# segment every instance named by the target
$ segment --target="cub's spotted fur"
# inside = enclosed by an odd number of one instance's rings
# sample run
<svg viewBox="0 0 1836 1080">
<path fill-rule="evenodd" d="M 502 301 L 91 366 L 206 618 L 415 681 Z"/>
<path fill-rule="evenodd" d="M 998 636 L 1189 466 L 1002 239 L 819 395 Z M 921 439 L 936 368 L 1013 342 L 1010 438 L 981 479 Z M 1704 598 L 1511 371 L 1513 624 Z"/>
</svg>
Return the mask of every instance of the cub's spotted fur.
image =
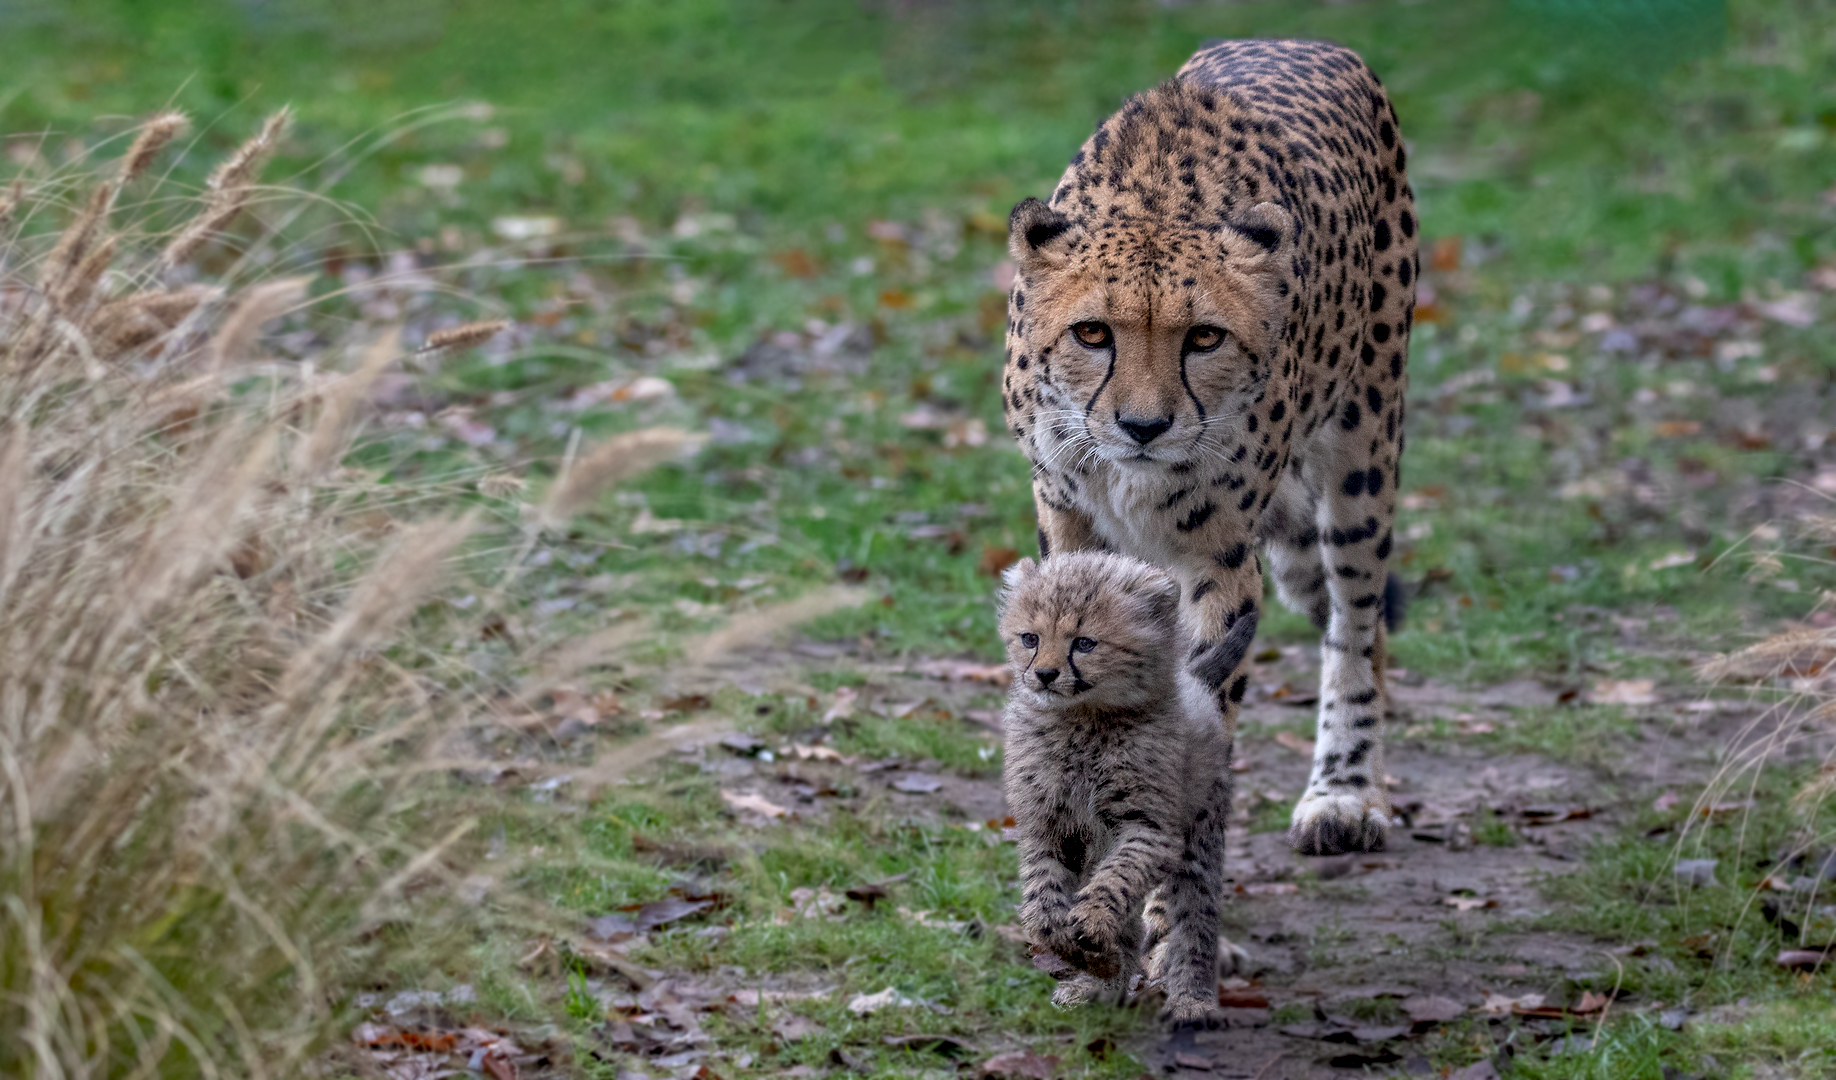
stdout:
<svg viewBox="0 0 1836 1080">
<path fill-rule="evenodd" d="M 1144 949 L 1151 949 L 1147 975 L 1162 982 L 1168 997 L 1162 1020 L 1177 1025 L 1209 1025 L 1215 1020 L 1219 909 L 1230 792 L 1229 741 L 1208 703 L 1181 701 L 1178 674 L 1184 636 L 1178 621 L 1179 587 L 1170 576 L 1128 556 L 1084 551 L 1022 561 L 1007 574 L 999 626 L 1015 675 L 1005 715 L 1005 794 L 1018 826 L 1022 892 L 1021 919 L 1034 940 L 1070 962 L 1080 973 L 1060 984 L 1053 1001 L 1068 1006 L 1101 996 L 1118 1001 L 1127 994 Z M 1228 634 L 1221 663 L 1234 669 L 1254 634 L 1253 613 Z"/>
<path fill-rule="evenodd" d="M 1417 272 L 1417 226 L 1396 116 L 1376 76 L 1348 49 L 1305 41 L 1234 41 L 1202 49 L 1168 82 L 1133 99 L 1078 150 L 1048 204 L 1028 198 L 1011 215 L 1009 247 L 1019 267 L 1010 302 L 1003 394 L 1009 428 L 1033 463 L 1041 554 L 1097 548 L 1129 553 L 1168 570 L 1180 582 L 1189 674 L 1210 688 L 1229 737 L 1246 683 L 1218 653 L 1234 625 L 1257 612 L 1262 592 L 1261 543 L 1280 597 L 1324 629 L 1318 737 L 1311 778 L 1294 811 L 1290 842 L 1310 855 L 1379 848 L 1389 822 L 1382 758 L 1384 617 L 1389 610 L 1386 570 L 1402 440 L 1406 358 Z"/>
</svg>

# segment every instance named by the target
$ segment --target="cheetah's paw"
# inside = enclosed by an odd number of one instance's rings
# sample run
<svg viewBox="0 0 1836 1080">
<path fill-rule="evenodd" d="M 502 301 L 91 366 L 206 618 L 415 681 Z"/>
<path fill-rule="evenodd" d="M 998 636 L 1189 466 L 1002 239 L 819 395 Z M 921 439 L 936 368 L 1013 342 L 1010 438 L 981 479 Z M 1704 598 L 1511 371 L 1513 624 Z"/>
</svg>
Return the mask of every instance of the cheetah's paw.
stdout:
<svg viewBox="0 0 1836 1080">
<path fill-rule="evenodd" d="M 1345 794 L 1306 795 L 1295 807 L 1289 837 L 1290 846 L 1301 855 L 1327 856 L 1353 852 L 1369 852 L 1383 850 L 1390 821 L 1388 807 L 1380 796 Z"/>
</svg>

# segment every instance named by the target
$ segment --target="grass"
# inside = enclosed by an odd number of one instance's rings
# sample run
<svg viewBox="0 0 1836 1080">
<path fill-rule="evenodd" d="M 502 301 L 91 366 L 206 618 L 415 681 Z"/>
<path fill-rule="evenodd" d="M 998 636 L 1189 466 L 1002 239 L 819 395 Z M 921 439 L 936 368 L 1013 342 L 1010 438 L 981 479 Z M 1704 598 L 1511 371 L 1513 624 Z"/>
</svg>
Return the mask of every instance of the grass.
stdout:
<svg viewBox="0 0 1836 1080">
<path fill-rule="evenodd" d="M 698 634 L 842 580 L 871 599 L 807 629 L 876 661 L 912 654 L 992 657 L 991 568 L 1032 548 L 1026 465 L 1005 441 L 991 391 L 1003 311 L 989 272 L 1004 256 L 1005 209 L 1047 189 L 1070 150 L 1124 95 L 1165 77 L 1203 38 L 1255 33 L 1334 37 L 1364 51 L 1394 91 L 1412 147 L 1437 309 L 1418 322 L 1398 566 L 1417 594 L 1393 656 L 1407 670 L 1458 683 L 1530 677 L 1563 686 L 1682 673 L 1656 656 L 1728 649 L 1805 610 L 1836 579 L 1826 564 L 1749 562 L 1769 490 L 1816 464 L 1817 408 L 1836 374 L 1836 354 L 1820 329 L 1760 317 L 1681 345 L 1610 351 L 1586 320 L 1674 325 L 1683 306 L 1789 300 L 1836 252 L 1823 193 L 1836 166 L 1836 39 L 1812 0 L 1169 5 L 1148 3 L 873 6 L 833 0 L 748 4 L 385 4 L 356 33 L 335 3 L 73 2 L 0 11 L 0 124 L 10 165 L 39 191 L 65 192 L 70 154 L 119 151 L 130 117 L 166 100 L 200 118 L 201 134 L 163 159 L 174 191 L 200 182 L 267 110 L 291 103 L 296 118 L 269 171 L 336 203 L 296 219 L 265 191 L 198 265 L 206 274 L 317 274 L 312 313 L 283 315 L 263 341 L 282 362 L 319 361 L 328 341 L 403 317 L 416 326 L 505 315 L 517 328 L 489 346 L 419 358 L 411 391 L 390 392 L 348 456 L 351 524 L 376 507 L 477 512 L 484 532 L 448 602 L 415 613 L 411 650 L 387 657 L 434 680 L 542 702 L 529 683 L 545 649 L 613 625 L 644 627 L 626 653 L 569 677 L 626 703 L 611 725 L 633 737 L 669 731 L 676 662 Z M 656 899 L 690 875 L 731 893 L 721 938 L 658 934 L 646 965 L 834 976 L 836 996 L 806 1008 L 828 1034 L 793 1046 L 734 1016 L 708 1021 L 723 1049 L 772 1067 L 823 1066 L 839 1046 L 890 1073 L 933 1063 L 878 1042 L 898 1021 L 847 1013 L 847 997 L 892 986 L 950 1009 L 922 1021 L 1051 1050 L 1074 1072 L 1134 1074 L 1136 1065 L 1082 1048 L 1127 1035 L 1132 1019 L 1048 1011 L 1038 975 L 996 934 L 974 939 L 851 908 L 840 923 L 774 922 L 792 891 L 911 874 L 896 902 L 995 925 L 1006 921 L 1012 854 L 985 833 L 892 821 L 881 805 L 832 826 L 743 831 L 713 817 L 719 783 L 678 764 L 588 799 L 438 783 L 404 811 L 403 829 L 437 837 L 441 818 L 477 820 L 448 861 L 493 880 L 489 903 L 453 923 L 387 924 L 325 965 L 347 987 L 475 987 L 498 1017 L 566 1030 L 586 1072 L 598 1017 L 565 974 L 535 979 L 516 960 L 569 919 Z M 1796 985 L 1761 962 L 1765 923 L 1721 931 L 1745 950 L 1729 970 L 1679 953 L 1686 929 L 1737 915 L 1714 896 L 1657 906 L 1669 848 L 1641 838 L 1637 821 L 1554 893 L 1569 928 L 1621 942 L 1651 935 L 1678 974 L 1636 966 L 1642 994 L 1755 1003 L 1744 1016 L 1669 1032 L 1641 1013 L 1614 1020 L 1588 1055 L 1514 1065 L 1520 1075 L 1658 1076 L 1662 1064 L 1815 1056 L 1831 1034 Z M 562 528 L 530 531 L 573 448 L 663 425 L 707 433 L 708 446 L 582 507 Z M 999 771 L 991 740 L 956 722 L 858 716 L 827 729 L 842 753 L 923 760 L 971 778 Z M 1480 744 L 1590 766 L 1610 765 L 1640 729 L 1618 708 L 1521 709 Z M 865 676 L 817 670 L 806 693 L 716 693 L 712 712 L 775 743 L 812 734 L 834 690 Z M 168 230 L 194 207 L 134 193 L 123 207 Z M 343 531 L 334 579 L 350 582 L 372 550 Z M 1272 641 L 1312 641 L 1304 619 L 1277 614 L 1264 629 Z M 1285 828 L 1286 805 L 1261 801 L 1253 828 Z M 659 393 L 617 398 L 641 376 L 663 380 Z M 1511 829 L 1491 821 L 1474 839 L 1510 844 Z M 447 297 L 407 280 L 432 274 Z"/>
</svg>

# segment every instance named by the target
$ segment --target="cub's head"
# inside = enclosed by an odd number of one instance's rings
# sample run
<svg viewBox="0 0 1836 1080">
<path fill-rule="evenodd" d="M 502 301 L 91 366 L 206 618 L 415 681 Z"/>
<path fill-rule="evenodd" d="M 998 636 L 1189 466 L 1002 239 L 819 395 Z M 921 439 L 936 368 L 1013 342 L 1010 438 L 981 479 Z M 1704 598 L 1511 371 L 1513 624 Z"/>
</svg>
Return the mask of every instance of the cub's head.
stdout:
<svg viewBox="0 0 1836 1080">
<path fill-rule="evenodd" d="M 1025 558 L 1006 572 L 998 625 L 1014 672 L 1014 693 L 1047 709 L 1073 706 L 1126 707 L 1164 701 L 1175 694 L 1175 660 L 1179 650 L 1178 587 L 1170 576 L 1134 558 L 1110 553 L 1076 552 L 1056 554 L 1040 562 Z"/>
<path fill-rule="evenodd" d="M 1221 435 L 1249 423 L 1248 409 L 1270 380 L 1289 314 L 1295 227 L 1288 210 L 1254 196 L 1221 143 L 1235 107 L 1215 91 L 1176 80 L 1140 96 L 1104 124 L 1074 158 L 1050 205 L 1035 198 L 1020 202 L 1010 217 L 1009 248 L 1018 270 L 1010 302 L 1011 365 L 1033 369 L 1046 401 L 1034 424 L 1124 467 L 1153 468 L 1196 462 Z"/>
</svg>

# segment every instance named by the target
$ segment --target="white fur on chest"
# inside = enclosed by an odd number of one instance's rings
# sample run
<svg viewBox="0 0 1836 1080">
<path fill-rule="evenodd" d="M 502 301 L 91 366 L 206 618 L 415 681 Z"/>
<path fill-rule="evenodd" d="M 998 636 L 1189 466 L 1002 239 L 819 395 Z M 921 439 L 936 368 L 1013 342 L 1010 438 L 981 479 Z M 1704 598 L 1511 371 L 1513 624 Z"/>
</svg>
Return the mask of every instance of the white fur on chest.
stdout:
<svg viewBox="0 0 1836 1080">
<path fill-rule="evenodd" d="M 1169 541 L 1163 509 L 1166 500 L 1178 486 L 1173 477 L 1158 469 L 1139 469 L 1122 466 L 1111 466 L 1094 470 L 1086 482 L 1082 509 L 1089 513 L 1097 533 L 1112 547 L 1156 566 L 1171 567 L 1180 557 Z"/>
</svg>

